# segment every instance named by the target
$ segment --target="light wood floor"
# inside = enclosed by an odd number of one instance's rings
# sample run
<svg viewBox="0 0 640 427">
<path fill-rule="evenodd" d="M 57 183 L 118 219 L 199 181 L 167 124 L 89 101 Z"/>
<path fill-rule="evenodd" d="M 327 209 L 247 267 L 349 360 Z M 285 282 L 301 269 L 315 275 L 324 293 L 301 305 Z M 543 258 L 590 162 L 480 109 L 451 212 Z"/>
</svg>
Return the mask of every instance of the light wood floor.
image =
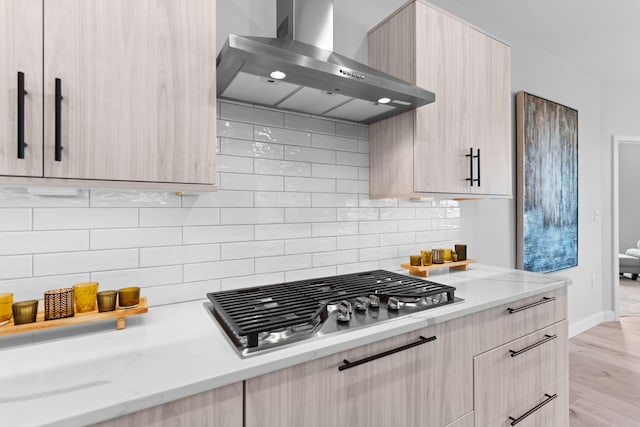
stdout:
<svg viewBox="0 0 640 427">
<path fill-rule="evenodd" d="M 640 317 L 625 317 L 619 322 L 606 322 L 571 339 L 569 344 L 570 382 L 570 427 L 640 427 Z"/>
</svg>

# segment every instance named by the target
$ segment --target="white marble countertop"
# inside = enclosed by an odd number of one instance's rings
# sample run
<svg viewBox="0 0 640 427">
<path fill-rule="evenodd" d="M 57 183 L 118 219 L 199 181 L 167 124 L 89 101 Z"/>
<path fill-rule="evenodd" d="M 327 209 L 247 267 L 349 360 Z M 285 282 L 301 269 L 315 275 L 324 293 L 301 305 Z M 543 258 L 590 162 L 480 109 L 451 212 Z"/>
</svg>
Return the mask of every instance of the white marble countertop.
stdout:
<svg viewBox="0 0 640 427">
<path fill-rule="evenodd" d="M 437 308 L 354 331 L 307 341 L 267 353 L 241 359 L 204 307 L 204 300 L 153 308 L 146 314 L 130 320 L 126 329 L 117 332 L 112 320 L 90 327 L 86 326 L 0 338 L 0 424 L 8 426 L 81 426 L 113 418 L 331 354 L 538 294 L 566 286 L 570 282 L 561 277 L 474 264 L 467 272 L 453 270 L 449 273 L 433 275 L 428 279 L 457 287 L 456 294 L 466 301 Z"/>
</svg>

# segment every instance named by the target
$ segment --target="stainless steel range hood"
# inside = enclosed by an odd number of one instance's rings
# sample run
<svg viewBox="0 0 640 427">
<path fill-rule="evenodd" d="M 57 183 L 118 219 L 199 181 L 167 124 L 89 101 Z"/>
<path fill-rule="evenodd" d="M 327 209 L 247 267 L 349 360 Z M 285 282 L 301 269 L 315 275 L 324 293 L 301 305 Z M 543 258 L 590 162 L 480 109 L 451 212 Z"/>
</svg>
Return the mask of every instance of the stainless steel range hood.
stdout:
<svg viewBox="0 0 640 427">
<path fill-rule="evenodd" d="M 271 107 L 369 124 L 435 101 L 433 93 L 333 52 L 333 0 L 277 0 L 277 38 L 230 35 L 217 58 L 217 93 L 218 97 Z"/>
</svg>

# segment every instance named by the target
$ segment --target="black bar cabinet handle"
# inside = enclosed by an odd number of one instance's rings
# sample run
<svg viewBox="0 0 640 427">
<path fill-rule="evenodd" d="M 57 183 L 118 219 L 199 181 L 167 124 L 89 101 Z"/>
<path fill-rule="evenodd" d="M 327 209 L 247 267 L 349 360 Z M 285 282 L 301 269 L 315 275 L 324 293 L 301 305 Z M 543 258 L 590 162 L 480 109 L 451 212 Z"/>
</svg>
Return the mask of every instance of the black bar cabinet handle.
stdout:
<svg viewBox="0 0 640 427">
<path fill-rule="evenodd" d="M 61 79 L 57 78 L 55 80 L 55 161 L 62 161 L 62 152 L 63 148 L 62 143 L 62 118 L 61 113 L 63 96 L 62 95 L 62 83 Z"/>
<path fill-rule="evenodd" d="M 25 108 L 25 97 L 28 93 L 25 89 L 25 76 L 23 72 L 18 72 L 17 75 L 18 82 L 17 93 L 17 156 L 20 160 L 25 158 L 25 148 L 27 145 L 25 142 L 25 116 L 24 112 Z"/>
<path fill-rule="evenodd" d="M 539 305 L 547 303 L 556 300 L 556 297 L 543 297 L 543 299 L 539 301 L 520 307 L 516 308 L 507 308 L 508 311 L 510 315 L 511 314 L 529 309 Z"/>
<path fill-rule="evenodd" d="M 553 400 L 557 398 L 557 394 L 549 395 L 550 394 L 545 394 L 546 399 L 525 413 L 518 418 L 508 417 L 512 422 L 510 423 L 511 427 L 516 425 L 535 412 Z"/>
<path fill-rule="evenodd" d="M 343 364 L 338 367 L 339 371 L 342 371 L 378 359 L 424 344 L 432 341 L 436 340 L 436 336 L 425 338 L 424 336 L 420 336 L 418 341 L 401 346 L 378 354 L 371 356 L 352 362 L 347 360 L 343 360 Z"/>
<path fill-rule="evenodd" d="M 480 155 L 480 149 L 477 149 L 477 155 L 474 157 L 477 158 L 477 177 L 475 180 L 475 182 L 477 182 L 479 188 L 481 186 L 480 175 L 480 162 L 481 164 Z"/>
<path fill-rule="evenodd" d="M 539 346 L 544 344 L 557 338 L 557 335 L 551 335 L 545 334 L 545 338 L 535 343 L 516 351 L 517 350 L 509 350 L 511 357 L 515 357 L 528 351 Z"/>
<path fill-rule="evenodd" d="M 473 170 L 474 172 L 473 161 L 474 158 L 473 153 L 473 149 L 471 146 L 469 154 L 464 155 L 469 158 L 470 168 L 470 177 L 464 180 L 469 181 L 471 187 L 473 187 L 474 180 L 473 176 L 474 176 Z"/>
</svg>

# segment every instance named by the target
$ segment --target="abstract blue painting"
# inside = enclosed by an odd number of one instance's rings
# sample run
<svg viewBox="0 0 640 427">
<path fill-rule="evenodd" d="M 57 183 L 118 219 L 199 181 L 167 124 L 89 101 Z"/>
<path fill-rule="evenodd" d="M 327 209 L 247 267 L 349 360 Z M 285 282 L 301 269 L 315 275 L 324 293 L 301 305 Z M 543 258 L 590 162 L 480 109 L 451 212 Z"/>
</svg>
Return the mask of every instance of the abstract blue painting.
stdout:
<svg viewBox="0 0 640 427">
<path fill-rule="evenodd" d="M 520 91 L 517 95 L 517 155 L 518 159 L 517 212 L 517 255 L 518 267 L 526 271 L 549 272 L 577 266 L 578 260 L 578 110 Z"/>
</svg>

